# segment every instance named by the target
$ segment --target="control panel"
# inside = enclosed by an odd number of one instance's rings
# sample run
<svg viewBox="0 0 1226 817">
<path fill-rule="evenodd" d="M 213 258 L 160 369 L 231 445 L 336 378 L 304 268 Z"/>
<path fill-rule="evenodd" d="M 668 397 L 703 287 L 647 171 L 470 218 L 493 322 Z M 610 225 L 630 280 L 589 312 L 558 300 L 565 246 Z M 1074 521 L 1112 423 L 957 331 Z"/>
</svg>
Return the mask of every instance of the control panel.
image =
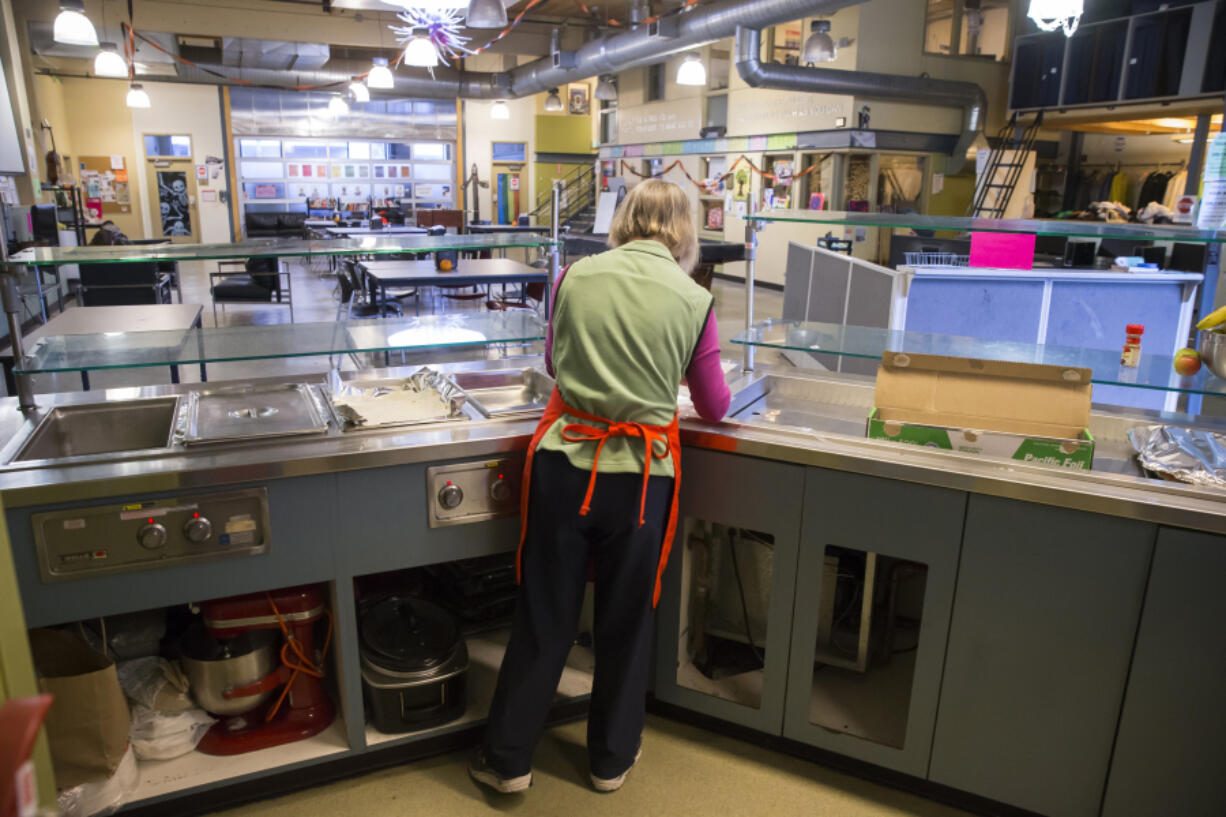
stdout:
<svg viewBox="0 0 1226 817">
<path fill-rule="evenodd" d="M 468 462 L 428 468 L 426 474 L 429 527 L 436 527 L 468 523 L 515 515 L 519 512 L 523 459 L 518 457 Z"/>
<path fill-rule="evenodd" d="M 264 553 L 270 544 L 267 489 L 258 488 L 227 492 L 121 503 L 34 514 L 32 520 L 42 580 L 51 582 L 228 557 Z"/>
</svg>

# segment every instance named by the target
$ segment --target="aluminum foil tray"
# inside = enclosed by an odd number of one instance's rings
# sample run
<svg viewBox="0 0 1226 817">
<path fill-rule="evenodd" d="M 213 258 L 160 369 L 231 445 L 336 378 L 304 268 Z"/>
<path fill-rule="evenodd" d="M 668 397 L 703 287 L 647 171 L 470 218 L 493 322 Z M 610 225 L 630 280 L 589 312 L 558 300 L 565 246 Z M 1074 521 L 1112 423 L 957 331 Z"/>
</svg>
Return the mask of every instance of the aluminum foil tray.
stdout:
<svg viewBox="0 0 1226 817">
<path fill-rule="evenodd" d="M 331 397 L 332 410 L 345 430 L 417 425 L 470 419 L 464 409 L 467 396 L 456 384 L 440 373 L 426 366 L 406 378 L 334 381 Z"/>
<path fill-rule="evenodd" d="M 200 389 L 189 393 L 178 435 L 186 445 L 229 442 L 233 441 L 326 433 L 328 426 L 326 414 L 317 393 L 306 384 L 279 384 L 255 386 L 230 386 Z"/>
<path fill-rule="evenodd" d="M 1199 485 L 1226 488 L 1226 437 L 1206 431 L 1163 425 L 1130 428 L 1127 435 L 1137 453 L 1138 461 L 1146 470 L 1173 480 Z"/>
</svg>

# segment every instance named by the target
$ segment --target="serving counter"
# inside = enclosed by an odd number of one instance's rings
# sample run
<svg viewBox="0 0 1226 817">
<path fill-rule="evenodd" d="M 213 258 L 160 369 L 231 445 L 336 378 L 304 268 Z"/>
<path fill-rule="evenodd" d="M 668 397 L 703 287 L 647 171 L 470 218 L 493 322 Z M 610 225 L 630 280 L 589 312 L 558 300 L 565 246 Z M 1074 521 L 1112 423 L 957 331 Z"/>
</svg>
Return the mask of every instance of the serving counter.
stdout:
<svg viewBox="0 0 1226 817">
<path fill-rule="evenodd" d="M 1138 815 L 1159 795 L 1170 813 L 1191 813 L 1222 795 L 1220 780 L 1170 758 L 1212 755 L 1226 710 L 1215 689 L 1223 657 L 1212 648 L 1226 603 L 1202 584 L 1226 567 L 1226 500 L 1214 490 L 1144 479 L 1132 463 L 1123 432 L 1133 425 L 1161 420 L 1214 426 L 1192 418 L 1099 408 L 1090 426 L 1099 446 L 1094 472 L 1081 473 L 863 439 L 863 422 L 874 391 L 868 378 L 770 369 L 732 377 L 734 400 L 728 421 L 712 426 L 685 412 L 682 526 L 660 607 L 655 697 L 662 702 L 898 773 L 902 785 L 929 786 L 1051 815 Z M 440 727 L 390 737 L 368 727 L 363 708 L 354 579 L 512 550 L 519 531 L 513 510 L 468 524 L 438 525 L 434 469 L 490 462 L 513 474 L 536 421 L 532 412 L 486 418 L 476 415 L 428 426 L 345 431 L 332 424 L 321 434 L 200 446 L 132 442 L 126 450 L 16 460 L 44 419 L 92 406 L 112 407 L 117 428 L 133 406 L 187 397 L 199 384 L 40 396 L 39 412 L 23 418 L 13 398 L 0 401 L 0 488 L 28 625 L 50 626 L 301 584 L 324 584 L 336 625 L 331 667 L 339 720 L 314 738 L 227 759 L 198 755 L 141 764 L 141 784 L 126 809 L 138 813 L 199 812 L 232 798 L 254 779 L 278 786 L 306 785 L 343 770 L 368 769 L 470 740 L 487 707 L 506 632 L 472 637 L 471 701 L 463 719 Z M 200 551 L 194 558 L 55 573 L 35 521 L 171 500 L 177 508 L 242 491 L 264 492 L 267 514 L 266 548 Z M 576 646 L 559 693 L 573 707 L 591 691 L 591 654 Z M 488 369 L 536 369 L 539 357 L 436 366 L 461 382 Z"/>
</svg>

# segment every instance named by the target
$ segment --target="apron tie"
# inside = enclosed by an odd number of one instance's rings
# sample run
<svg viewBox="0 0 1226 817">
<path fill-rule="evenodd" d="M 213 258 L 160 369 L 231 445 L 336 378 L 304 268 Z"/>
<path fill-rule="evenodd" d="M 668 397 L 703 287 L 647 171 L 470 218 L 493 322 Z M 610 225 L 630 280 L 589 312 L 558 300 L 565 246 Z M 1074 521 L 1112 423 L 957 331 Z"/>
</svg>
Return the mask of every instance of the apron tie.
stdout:
<svg viewBox="0 0 1226 817">
<path fill-rule="evenodd" d="M 622 436 L 630 437 L 639 436 L 644 440 L 646 451 L 638 527 L 645 525 L 645 507 L 653 459 L 665 459 L 671 455 L 666 430 L 640 423 L 628 422 L 609 422 L 603 430 L 583 423 L 569 423 L 561 429 L 561 437 L 568 442 L 597 442 L 587 489 L 579 514 L 585 517 L 589 512 L 597 477 L 599 457 L 605 444 L 613 437 Z M 658 452 L 655 445 L 657 440 L 664 444 L 664 453 Z"/>
</svg>

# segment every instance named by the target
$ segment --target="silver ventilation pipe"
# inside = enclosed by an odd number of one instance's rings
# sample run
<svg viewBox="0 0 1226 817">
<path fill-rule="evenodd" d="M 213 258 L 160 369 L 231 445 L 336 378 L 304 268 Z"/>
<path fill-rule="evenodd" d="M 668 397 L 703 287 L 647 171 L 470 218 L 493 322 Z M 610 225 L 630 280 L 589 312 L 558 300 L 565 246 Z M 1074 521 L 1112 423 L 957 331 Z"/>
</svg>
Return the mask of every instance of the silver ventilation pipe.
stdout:
<svg viewBox="0 0 1226 817">
<path fill-rule="evenodd" d="M 861 4 L 867 0 L 722 0 L 627 31 L 617 32 L 589 41 L 574 51 L 560 51 L 505 72 L 472 72 L 438 68 L 433 76 L 404 67 L 394 72 L 395 88 L 371 94 L 402 97 L 488 99 L 524 97 L 587 78 L 663 61 L 670 55 L 733 36 L 739 27 L 756 29 L 816 15 L 827 16 L 843 8 Z M 210 71 L 260 86 L 288 88 L 298 85 L 333 85 L 342 92 L 357 71 L 327 70 L 296 72 L 202 64 L 198 69 L 180 65 L 178 76 L 141 76 L 141 81 L 195 82 L 209 84 L 241 84 L 218 77 Z"/>
<path fill-rule="evenodd" d="M 816 67 L 805 67 L 761 62 L 761 31 L 752 27 L 738 27 L 735 34 L 735 57 L 738 74 L 750 87 L 845 95 L 962 108 L 964 112 L 962 132 L 954 148 L 949 173 L 957 173 L 965 163 L 966 154 L 984 125 L 987 107 L 987 96 L 977 83 Z"/>
</svg>

